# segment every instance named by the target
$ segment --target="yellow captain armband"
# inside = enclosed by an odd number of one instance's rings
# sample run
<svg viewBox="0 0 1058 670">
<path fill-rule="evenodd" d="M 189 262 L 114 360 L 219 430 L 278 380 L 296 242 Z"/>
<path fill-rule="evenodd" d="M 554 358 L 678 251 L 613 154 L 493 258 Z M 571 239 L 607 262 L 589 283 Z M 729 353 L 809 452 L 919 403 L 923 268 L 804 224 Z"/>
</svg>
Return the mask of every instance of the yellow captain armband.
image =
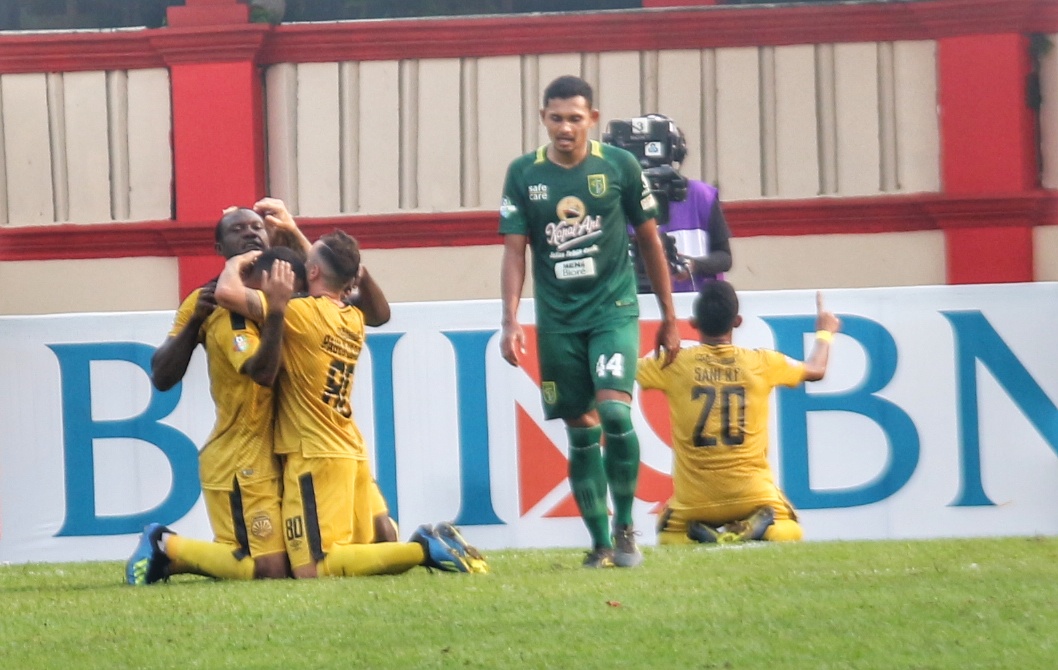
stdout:
<svg viewBox="0 0 1058 670">
<path fill-rule="evenodd" d="M 834 333 L 826 330 L 818 330 L 816 333 L 816 339 L 829 343 L 833 342 Z"/>
</svg>

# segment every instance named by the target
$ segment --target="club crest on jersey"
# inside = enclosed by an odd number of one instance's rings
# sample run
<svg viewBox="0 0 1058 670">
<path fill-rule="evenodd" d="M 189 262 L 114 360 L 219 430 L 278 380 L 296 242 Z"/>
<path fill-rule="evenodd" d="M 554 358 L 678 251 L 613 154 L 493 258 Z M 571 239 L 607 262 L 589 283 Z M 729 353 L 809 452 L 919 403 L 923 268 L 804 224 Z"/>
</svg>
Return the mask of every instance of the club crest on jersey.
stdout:
<svg viewBox="0 0 1058 670">
<path fill-rule="evenodd" d="M 235 352 L 242 353 L 248 350 L 249 346 L 249 342 L 245 336 L 240 334 L 233 337 L 233 349 Z"/>
<path fill-rule="evenodd" d="M 250 527 L 250 531 L 253 536 L 262 539 L 267 539 L 274 533 L 274 527 L 272 521 L 268 514 L 260 512 L 251 519 Z"/>
<path fill-rule="evenodd" d="M 602 197 L 607 191 L 607 178 L 605 174 L 593 174 L 587 176 L 588 184 L 588 189 L 590 194 L 595 197 Z"/>
<path fill-rule="evenodd" d="M 544 381 L 541 385 L 542 396 L 545 404 L 552 405 L 557 404 L 558 398 L 557 387 L 555 383 L 550 381 Z"/>
</svg>

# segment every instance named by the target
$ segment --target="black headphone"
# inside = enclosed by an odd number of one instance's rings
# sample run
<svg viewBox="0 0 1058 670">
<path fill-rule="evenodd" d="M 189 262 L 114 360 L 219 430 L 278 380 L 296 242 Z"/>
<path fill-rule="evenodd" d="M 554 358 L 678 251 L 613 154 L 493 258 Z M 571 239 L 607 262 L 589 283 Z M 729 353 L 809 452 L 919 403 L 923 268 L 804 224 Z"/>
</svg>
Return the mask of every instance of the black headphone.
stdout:
<svg viewBox="0 0 1058 670">
<path fill-rule="evenodd" d="M 646 118 L 667 122 L 669 125 L 669 142 L 672 149 L 672 162 L 682 164 L 686 157 L 687 153 L 687 145 L 685 135 L 672 118 L 658 113 L 646 114 Z"/>
</svg>

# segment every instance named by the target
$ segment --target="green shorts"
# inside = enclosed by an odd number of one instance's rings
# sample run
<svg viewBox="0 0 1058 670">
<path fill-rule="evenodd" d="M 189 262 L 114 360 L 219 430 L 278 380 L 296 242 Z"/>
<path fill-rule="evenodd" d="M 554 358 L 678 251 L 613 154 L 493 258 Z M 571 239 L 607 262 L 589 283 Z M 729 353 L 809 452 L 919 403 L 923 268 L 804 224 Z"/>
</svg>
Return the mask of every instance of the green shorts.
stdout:
<svg viewBox="0 0 1058 670">
<path fill-rule="evenodd" d="M 558 333 L 538 332 L 538 358 L 541 376 L 541 391 L 546 419 L 569 419 L 579 417 L 594 408 L 596 391 L 603 389 L 619 390 L 631 394 L 634 385 L 640 338 L 638 318 L 630 318 L 624 322 L 589 331 L 573 333 Z"/>
</svg>

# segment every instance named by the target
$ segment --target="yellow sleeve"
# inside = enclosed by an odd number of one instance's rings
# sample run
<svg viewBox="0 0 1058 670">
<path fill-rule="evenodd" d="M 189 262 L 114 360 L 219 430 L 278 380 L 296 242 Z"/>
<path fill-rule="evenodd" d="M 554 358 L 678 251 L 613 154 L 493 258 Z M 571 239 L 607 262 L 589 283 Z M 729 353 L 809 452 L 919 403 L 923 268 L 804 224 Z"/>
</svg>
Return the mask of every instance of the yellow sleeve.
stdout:
<svg viewBox="0 0 1058 670">
<path fill-rule="evenodd" d="M 804 381 L 804 363 L 788 357 L 780 352 L 769 350 L 759 350 L 758 352 L 764 359 L 767 380 L 773 386 L 780 386 L 795 387 Z"/>
<path fill-rule="evenodd" d="M 665 385 L 660 362 L 658 359 L 652 356 L 640 358 L 637 365 L 636 380 L 644 389 L 663 389 Z"/>
<path fill-rule="evenodd" d="M 177 311 L 169 335 L 171 337 L 178 335 L 184 328 L 190 320 L 195 310 L 199 295 L 201 289 L 195 289 L 183 301 Z M 202 330 L 200 329 L 198 341 L 202 343 L 203 339 Z"/>
</svg>

